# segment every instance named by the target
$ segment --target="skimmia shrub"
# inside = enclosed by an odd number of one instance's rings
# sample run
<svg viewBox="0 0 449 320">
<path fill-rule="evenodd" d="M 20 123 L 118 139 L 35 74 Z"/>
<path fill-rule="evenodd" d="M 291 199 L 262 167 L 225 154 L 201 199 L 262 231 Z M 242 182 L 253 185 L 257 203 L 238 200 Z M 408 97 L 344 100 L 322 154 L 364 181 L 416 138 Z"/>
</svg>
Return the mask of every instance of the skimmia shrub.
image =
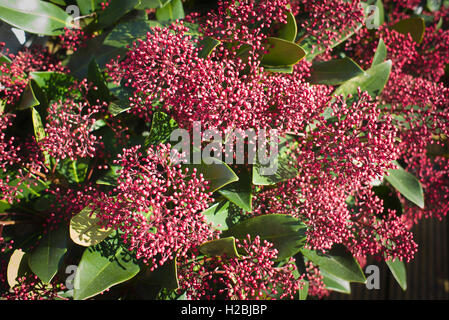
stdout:
<svg viewBox="0 0 449 320">
<path fill-rule="evenodd" d="M 0 17 L 4 25 L 24 30 L 26 43 L 17 51 L 8 43 L 0 43 L 0 296 L 5 299 L 271 299 L 297 300 L 328 297 L 331 291 L 350 293 L 350 283 L 368 281 L 362 268 L 368 259 L 388 264 L 402 288 L 406 289 L 405 263 L 412 263 L 418 249 L 410 228 L 426 217 L 442 218 L 447 215 L 449 187 L 449 46 L 448 1 L 242 0 L 200 2 L 196 0 L 64 1 L 18 0 L 0 0 Z M 31 23 L 37 15 L 46 22 L 39 25 Z M 260 137 L 269 131 L 270 143 Z"/>
</svg>

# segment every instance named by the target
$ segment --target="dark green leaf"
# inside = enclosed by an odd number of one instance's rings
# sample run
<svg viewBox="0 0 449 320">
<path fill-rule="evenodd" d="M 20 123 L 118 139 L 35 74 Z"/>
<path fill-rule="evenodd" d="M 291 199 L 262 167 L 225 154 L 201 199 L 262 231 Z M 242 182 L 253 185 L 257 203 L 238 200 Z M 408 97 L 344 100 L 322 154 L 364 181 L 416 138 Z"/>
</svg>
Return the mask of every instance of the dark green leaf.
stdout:
<svg viewBox="0 0 449 320">
<path fill-rule="evenodd" d="M 265 240 L 271 242 L 278 251 L 278 259 L 281 260 L 292 256 L 298 252 L 303 246 L 305 241 L 305 237 L 306 226 L 296 219 L 288 215 L 274 214 L 264 215 L 251 218 L 239 223 L 228 230 L 223 232 L 222 236 L 226 237 L 233 236 L 239 239 L 246 239 L 249 234 L 253 240 L 256 236 L 260 236 L 261 240 Z"/>
<path fill-rule="evenodd" d="M 209 241 L 204 243 L 199 247 L 199 251 L 204 254 L 212 257 L 217 256 L 221 256 L 225 255 L 228 257 L 239 257 L 236 246 L 235 239 L 234 237 L 228 237 L 226 238 L 222 238 L 215 240 Z"/>
<path fill-rule="evenodd" d="M 398 165 L 400 169 L 390 169 L 388 172 L 389 175 L 385 175 L 385 179 L 398 191 L 406 198 L 421 208 L 424 208 L 424 198 L 422 186 L 418 179 L 413 175 L 401 168 L 397 162 L 394 164 Z"/>
<path fill-rule="evenodd" d="M 423 39 L 425 31 L 425 24 L 424 19 L 417 17 L 414 17 L 406 19 L 400 21 L 394 25 L 393 24 L 392 29 L 402 34 L 410 34 L 413 40 L 418 43 L 421 43 Z"/>
<path fill-rule="evenodd" d="M 403 290 L 405 291 L 407 288 L 406 270 L 404 262 L 398 259 L 393 260 L 385 261 L 394 277 Z"/>
<path fill-rule="evenodd" d="M 198 48 L 200 48 L 198 55 L 201 58 L 206 59 L 212 52 L 220 43 L 220 41 L 210 37 L 205 37 L 199 41 L 198 44 Z"/>
<path fill-rule="evenodd" d="M 30 268 L 40 279 L 43 283 L 50 283 L 53 278 L 56 274 L 67 251 L 67 247 L 68 231 L 66 227 L 62 227 L 56 230 L 49 231 L 47 235 L 41 240 L 38 246 L 34 249 L 29 258 L 29 264 Z"/>
<path fill-rule="evenodd" d="M 111 31 L 105 39 L 104 45 L 115 47 L 126 47 L 133 44 L 137 40 L 146 38 L 147 34 L 151 29 L 153 27 L 163 27 L 160 23 L 156 21 L 140 20 L 136 20 L 119 24 Z"/>
<path fill-rule="evenodd" d="M 77 4 L 80 9 L 81 14 L 86 15 L 88 15 L 94 12 L 99 6 L 100 2 L 103 2 L 103 0 L 76 0 Z"/>
<path fill-rule="evenodd" d="M 115 165 L 111 166 L 108 172 L 106 174 L 96 181 L 96 183 L 101 185 L 116 186 L 118 183 L 118 179 L 120 175 L 117 172 L 117 171 L 122 169 L 122 167 L 120 166 L 113 166 Z"/>
<path fill-rule="evenodd" d="M 0 0 L 0 19 L 15 27 L 26 31 L 32 33 L 53 36 L 62 34 L 69 18 L 68 14 L 63 10 L 57 6 L 51 3 L 37 0 L 28 0 L 24 1 L 10 0 Z"/>
<path fill-rule="evenodd" d="M 116 248 L 112 247 L 112 252 L 104 252 L 97 246 L 95 247 L 86 249 L 82 257 L 75 276 L 74 285 L 74 300 L 84 300 L 97 295 L 107 289 L 113 286 L 126 281 L 132 278 L 139 273 L 140 268 L 122 247 Z"/>
<path fill-rule="evenodd" d="M 311 83 L 315 84 L 338 85 L 357 76 L 364 74 L 364 72 L 362 68 L 350 58 L 346 57 L 346 58 L 327 61 L 322 62 L 322 61 L 314 63 L 312 67 L 311 74 Z"/>
<path fill-rule="evenodd" d="M 145 146 L 147 147 L 151 145 L 157 145 L 161 143 L 165 143 L 169 141 L 171 133 L 178 128 L 177 122 L 170 117 L 170 116 L 165 113 L 161 112 L 155 112 L 153 116 L 150 132 L 149 136 L 145 138 Z"/>
<path fill-rule="evenodd" d="M 112 1 L 109 5 L 104 11 L 100 11 L 97 24 L 94 26 L 97 28 L 102 28 L 110 26 L 118 22 L 120 18 L 129 12 L 134 9 L 134 8 L 139 2 L 139 0 L 127 0 L 125 1 Z"/>
<path fill-rule="evenodd" d="M 30 80 L 27 85 L 23 93 L 19 104 L 17 108 L 19 110 L 23 110 L 27 109 L 32 108 L 39 105 L 41 103 L 40 102 L 37 96 L 36 88 L 37 84 L 32 80 Z"/>
<path fill-rule="evenodd" d="M 97 100 L 104 101 L 110 101 L 110 95 L 108 87 L 107 87 L 105 79 L 98 65 L 94 59 L 92 59 L 88 67 L 88 81 L 94 85 L 96 89 L 93 88 L 89 91 L 88 96 L 91 102 L 91 103 L 95 104 Z"/>
<path fill-rule="evenodd" d="M 268 53 L 263 56 L 261 61 L 264 66 L 273 66 L 273 67 L 294 65 L 304 58 L 306 54 L 303 48 L 296 44 L 279 38 L 268 37 L 266 47 Z"/>
<path fill-rule="evenodd" d="M 382 92 L 389 78 L 392 66 L 391 60 L 388 60 L 371 68 L 363 74 L 347 81 L 335 90 L 334 94 L 348 96 L 349 94 L 353 95 L 357 94 L 357 90 L 360 86 L 361 91 L 367 91 L 371 97 L 375 98 Z"/>
<path fill-rule="evenodd" d="M 205 164 L 205 163 L 194 165 L 196 164 L 191 164 L 185 165 L 190 171 L 196 168 L 198 177 L 202 173 L 204 177 L 209 183 L 209 192 L 214 192 L 223 187 L 233 182 L 238 181 L 238 177 L 226 163 L 219 161 L 219 163 Z"/>
<path fill-rule="evenodd" d="M 171 0 L 140 0 L 140 4 L 138 5 L 137 5 L 136 9 L 142 10 L 147 9 L 155 9 L 160 8 L 167 4 Z"/>
<path fill-rule="evenodd" d="M 142 277 L 139 277 L 139 281 L 142 281 L 145 285 L 158 286 L 171 290 L 176 289 L 179 287 L 177 272 L 176 257 L 174 260 L 168 261 L 163 265 L 158 267 L 152 272 L 147 269 Z"/>
<path fill-rule="evenodd" d="M 185 15 L 183 7 L 181 0 L 171 0 L 173 1 L 169 2 L 162 7 L 157 9 L 156 12 L 156 19 L 159 21 L 164 22 L 177 20 L 184 19 Z"/>
<path fill-rule="evenodd" d="M 335 245 L 327 254 L 319 253 L 315 251 L 306 249 L 301 249 L 302 254 L 309 260 L 313 262 L 314 264 L 319 266 L 320 270 L 323 270 L 336 277 L 347 281 L 365 283 L 366 279 L 364 274 L 357 261 L 353 257 L 351 253 L 342 245 Z"/>
<path fill-rule="evenodd" d="M 252 197 L 251 174 L 247 170 L 243 170 L 241 174 L 239 174 L 239 180 L 228 185 L 219 190 L 219 193 L 227 199 L 235 204 L 244 210 L 248 212 L 252 212 Z"/>
</svg>

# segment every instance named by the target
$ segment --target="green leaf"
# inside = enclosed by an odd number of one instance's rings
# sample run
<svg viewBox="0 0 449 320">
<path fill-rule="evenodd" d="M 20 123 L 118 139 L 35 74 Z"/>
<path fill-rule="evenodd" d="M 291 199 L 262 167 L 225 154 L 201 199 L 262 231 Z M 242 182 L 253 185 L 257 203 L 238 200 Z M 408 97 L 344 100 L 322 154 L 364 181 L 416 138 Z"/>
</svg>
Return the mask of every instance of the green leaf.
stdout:
<svg viewBox="0 0 449 320">
<path fill-rule="evenodd" d="M 208 223 L 211 223 L 213 228 L 217 230 L 223 231 L 228 229 L 227 219 L 229 214 L 229 210 L 230 202 L 228 201 L 227 201 L 215 204 L 206 210 L 202 212 L 202 215 L 204 215 Z"/>
<path fill-rule="evenodd" d="M 297 144 L 293 135 L 288 135 L 285 137 L 281 137 L 278 151 L 278 155 L 273 165 L 268 166 L 264 166 L 258 163 L 253 166 L 253 170 L 252 183 L 255 185 L 271 185 L 291 179 L 297 176 L 299 171 L 289 162 L 293 159 L 290 154 L 292 148 L 294 148 Z M 263 175 L 262 168 L 274 170 L 277 167 L 276 173 L 273 175 Z"/>
<path fill-rule="evenodd" d="M 88 76 L 87 78 L 90 84 L 91 83 L 97 88 L 89 90 L 88 97 L 91 103 L 95 104 L 97 100 L 104 101 L 110 101 L 110 95 L 108 87 L 107 87 L 105 79 L 98 65 L 94 59 L 92 59 L 88 66 Z"/>
<path fill-rule="evenodd" d="M 235 204 L 244 210 L 248 212 L 252 212 L 252 196 L 251 175 L 248 171 L 244 170 L 239 176 L 239 180 L 228 185 L 219 190 L 219 193 L 227 199 Z"/>
<path fill-rule="evenodd" d="M 145 138 L 145 147 L 152 145 L 157 145 L 161 143 L 166 143 L 170 138 L 171 133 L 178 128 L 177 122 L 170 117 L 170 116 L 163 112 L 155 112 L 153 116 L 150 132 L 149 136 Z"/>
<path fill-rule="evenodd" d="M 382 63 L 386 60 L 387 56 L 387 49 L 383 39 L 380 39 L 379 42 L 376 52 L 373 59 L 372 66 L 370 67 L 373 67 Z"/>
<path fill-rule="evenodd" d="M 350 282 L 342 279 L 338 278 L 324 270 L 320 270 L 320 273 L 323 277 L 323 282 L 325 286 L 326 289 L 342 293 L 348 294 L 352 293 L 351 292 Z"/>
<path fill-rule="evenodd" d="M 100 2 L 102 2 L 102 0 L 76 0 L 77 4 L 80 9 L 81 14 L 86 15 L 88 15 L 96 11 L 96 10 L 99 6 Z"/>
<path fill-rule="evenodd" d="M 168 261 L 163 265 L 157 267 L 154 271 L 150 271 L 148 267 L 143 276 L 139 278 L 139 282 L 141 281 L 146 285 L 155 286 L 159 286 L 170 290 L 177 289 L 179 285 L 177 273 L 177 268 L 176 257 L 174 260 Z"/>
<path fill-rule="evenodd" d="M 399 169 L 392 169 L 388 170 L 388 175 L 384 176 L 385 180 L 387 181 L 398 191 L 406 198 L 421 208 L 424 208 L 424 196 L 422 186 L 419 180 L 415 176 L 401 168 L 397 162 L 394 164 L 398 165 Z"/>
<path fill-rule="evenodd" d="M 404 291 L 407 289 L 406 268 L 404 262 L 398 259 L 393 260 L 385 261 L 397 282 Z"/>
<path fill-rule="evenodd" d="M 70 87 L 75 83 L 75 79 L 71 75 L 63 73 L 43 71 L 44 72 L 30 72 L 29 77 L 34 80 L 41 90 L 45 93 L 45 97 L 47 101 L 60 100 L 66 99 Z"/>
<path fill-rule="evenodd" d="M 363 74 L 347 81 L 335 90 L 334 95 L 341 95 L 348 96 L 349 94 L 353 95 L 357 94 L 358 86 L 363 91 L 367 91 L 370 96 L 374 98 L 378 96 L 383 90 L 389 78 L 392 66 L 392 61 L 388 60 L 371 68 Z"/>
<path fill-rule="evenodd" d="M 212 257 L 217 256 L 221 256 L 225 255 L 232 258 L 239 257 L 236 246 L 235 239 L 234 237 L 225 237 L 227 238 L 222 238 L 210 241 L 204 243 L 199 247 L 199 251 L 204 254 Z"/>
<path fill-rule="evenodd" d="M 64 29 L 69 18 L 69 15 L 63 10 L 57 6 L 51 3 L 37 0 L 28 0 L 24 1 L 10 0 L 0 0 L 0 19 L 15 27 L 31 33 L 52 36 L 59 35 L 64 33 Z"/>
<path fill-rule="evenodd" d="M 49 231 L 47 235 L 42 239 L 38 246 L 34 249 L 29 258 L 29 264 L 30 268 L 40 279 L 43 283 L 50 283 L 53 278 L 56 274 L 67 251 L 67 245 L 68 231 L 66 227 L 62 227 L 56 230 Z"/>
<path fill-rule="evenodd" d="M 75 276 L 74 285 L 74 294 L 73 296 L 75 300 L 84 300 L 94 296 L 113 286 L 126 281 L 132 278 L 139 273 L 140 267 L 133 261 L 122 247 L 120 247 L 111 253 L 107 252 L 103 252 L 100 248 L 94 247 L 85 249 L 83 254 Z"/>
<path fill-rule="evenodd" d="M 205 37 L 199 41 L 198 44 L 198 48 L 201 48 L 198 54 L 198 57 L 205 59 L 209 56 L 216 47 L 221 43 L 220 41 L 210 37 Z"/>
<path fill-rule="evenodd" d="M 253 240 L 256 236 L 260 236 L 261 240 L 265 240 L 271 242 L 278 251 L 278 259 L 281 260 L 292 256 L 300 250 L 304 244 L 306 236 L 305 237 L 306 226 L 298 220 L 288 215 L 276 214 L 270 214 L 255 217 L 243 221 L 222 233 L 223 238 L 232 236 L 239 239 L 246 239 L 248 234 L 249 234 Z"/>
<path fill-rule="evenodd" d="M 418 43 L 421 43 L 423 39 L 425 31 L 425 24 L 424 19 L 417 17 L 414 17 L 406 19 L 399 21 L 399 22 L 392 26 L 392 29 L 402 34 L 407 35 L 405 34 L 410 34 L 413 40 Z"/>
<path fill-rule="evenodd" d="M 149 9 L 155 9 L 160 8 L 166 5 L 171 0 L 140 0 L 139 6 L 138 4 L 136 8 L 136 9 L 140 10 Z"/>
<path fill-rule="evenodd" d="M 301 290 L 299 292 L 299 300 L 307 300 L 309 288 L 309 282 L 304 280 L 301 281 L 303 286 Z"/>
<path fill-rule="evenodd" d="M 203 173 L 205 180 L 209 181 L 209 192 L 214 192 L 223 187 L 233 182 L 238 181 L 238 177 L 232 170 L 228 165 L 218 160 L 218 163 L 206 164 L 205 163 L 199 164 L 188 164 L 184 166 L 188 168 L 190 173 L 195 167 L 197 170 L 197 176 Z"/>
<path fill-rule="evenodd" d="M 148 32 L 154 27 L 163 27 L 160 23 L 156 21 L 140 20 L 134 20 L 117 25 L 108 35 L 105 39 L 104 44 L 109 46 L 116 47 L 126 47 L 131 45 L 137 40 L 146 38 Z"/>
<path fill-rule="evenodd" d="M 99 15 L 97 23 L 95 25 L 96 28 L 102 28 L 110 26 L 118 22 L 120 18 L 129 12 L 134 9 L 139 2 L 139 0 L 127 0 L 125 1 L 111 1 L 108 7 L 103 11 L 98 12 Z"/>
<path fill-rule="evenodd" d="M 328 61 L 321 62 L 315 62 L 312 67 L 311 74 L 310 82 L 313 84 L 338 85 L 357 76 L 364 74 L 364 72 L 362 68 L 350 58 L 346 57 L 342 59 L 336 59 Z"/>
<path fill-rule="evenodd" d="M 366 279 L 364 274 L 357 261 L 353 257 L 351 253 L 342 245 L 335 245 L 327 254 L 319 253 L 318 252 L 302 248 L 301 253 L 309 260 L 313 262 L 314 264 L 319 266 L 320 270 L 323 270 L 336 277 L 351 282 L 365 283 Z"/>
<path fill-rule="evenodd" d="M 113 231 L 112 229 L 106 229 L 99 224 L 100 220 L 89 206 L 87 206 L 70 220 L 70 237 L 76 244 L 87 247 L 98 244 L 108 237 Z"/>
<path fill-rule="evenodd" d="M 303 48 L 296 44 L 285 40 L 280 38 L 268 37 L 266 47 L 268 53 L 263 56 L 261 62 L 265 66 L 270 66 L 274 67 L 295 65 L 297 63 L 305 57 L 306 53 Z"/>
<path fill-rule="evenodd" d="M 177 20 L 184 19 L 185 15 L 183 7 L 181 0 L 171 0 L 173 1 L 169 2 L 162 7 L 157 9 L 156 12 L 156 19 L 161 22 L 164 22 Z"/>
<path fill-rule="evenodd" d="M 122 169 L 122 167 L 120 166 L 112 165 L 111 167 L 110 165 L 109 171 L 102 177 L 96 181 L 97 184 L 111 186 L 116 186 L 118 183 L 118 179 L 120 175 L 117 172 L 117 171 Z"/>
<path fill-rule="evenodd" d="M 278 33 L 278 37 L 287 41 L 293 42 L 296 40 L 297 32 L 297 25 L 296 20 L 294 16 L 291 12 L 286 12 L 287 18 L 287 23 L 282 25 Z"/>
<path fill-rule="evenodd" d="M 36 141 L 39 142 L 44 139 L 46 135 L 45 131 L 41 118 L 39 114 L 33 106 L 32 111 L 32 118 L 35 136 L 36 137 Z"/>
<path fill-rule="evenodd" d="M 32 80 L 30 80 L 27 85 L 23 93 L 19 104 L 17 108 L 19 110 L 23 110 L 27 109 L 32 108 L 39 105 L 41 103 L 40 102 L 37 96 L 36 88 L 37 84 Z"/>
<path fill-rule="evenodd" d="M 72 160 L 69 158 L 59 161 L 56 165 L 57 171 L 62 177 L 66 179 L 68 183 L 76 183 L 76 184 L 84 182 L 86 178 L 90 160 L 87 157 L 86 159 Z"/>
<path fill-rule="evenodd" d="M 442 0 L 427 0 L 427 7 L 431 12 L 435 12 L 439 10 L 440 10 L 442 4 Z"/>
</svg>

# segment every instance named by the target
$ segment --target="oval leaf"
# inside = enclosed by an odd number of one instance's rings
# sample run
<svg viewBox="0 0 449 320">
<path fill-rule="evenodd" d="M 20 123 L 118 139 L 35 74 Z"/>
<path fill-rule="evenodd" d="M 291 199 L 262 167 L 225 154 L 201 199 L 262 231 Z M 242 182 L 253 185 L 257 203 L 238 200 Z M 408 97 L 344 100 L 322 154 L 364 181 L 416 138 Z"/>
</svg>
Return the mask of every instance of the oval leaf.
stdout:
<svg viewBox="0 0 449 320">
<path fill-rule="evenodd" d="M 399 22 L 392 26 L 392 29 L 402 34 L 410 34 L 413 40 L 418 43 L 421 43 L 423 39 L 425 31 L 425 23 L 424 19 L 417 17 L 414 17 L 406 19 L 399 21 Z"/>
<path fill-rule="evenodd" d="M 346 57 L 346 58 L 314 63 L 312 67 L 311 74 L 311 83 L 316 84 L 336 85 L 341 84 L 346 81 L 360 75 L 364 74 L 364 70 L 356 63 L 350 58 Z"/>
<path fill-rule="evenodd" d="M 184 19 L 185 15 L 183 7 L 181 0 L 172 0 L 172 1 L 168 3 L 162 7 L 157 9 L 156 12 L 156 19 L 159 21 L 163 22 L 172 21 L 180 19 Z"/>
<path fill-rule="evenodd" d="M 326 254 L 318 253 L 314 251 L 306 249 L 301 249 L 302 254 L 309 260 L 319 266 L 320 270 L 323 270 L 336 277 L 347 281 L 354 282 L 365 283 L 366 279 L 364 274 L 357 261 L 353 257 L 351 253 L 342 245 L 336 245 Z"/>
<path fill-rule="evenodd" d="M 236 246 L 235 239 L 234 237 L 226 237 L 228 238 L 223 238 L 210 241 L 204 243 L 199 247 L 199 251 L 204 254 L 212 257 L 225 255 L 232 258 L 235 257 L 239 257 Z"/>
<path fill-rule="evenodd" d="M 54 4 L 37 0 L 0 0 L 0 19 L 15 27 L 31 33 L 45 35 L 53 36 L 62 34 L 69 18 L 69 15 L 63 10 Z"/>
<path fill-rule="evenodd" d="M 29 258 L 29 265 L 34 274 L 38 276 L 43 283 L 50 283 L 52 279 L 56 274 L 63 259 L 67 251 L 67 238 L 68 232 L 67 228 L 60 228 L 50 232 L 41 241 L 38 246 L 34 249 Z"/>
<path fill-rule="evenodd" d="M 297 25 L 295 17 L 291 12 L 286 12 L 287 18 L 287 23 L 282 25 L 278 33 L 278 37 L 287 41 L 293 42 L 296 40 L 297 32 Z"/>
<path fill-rule="evenodd" d="M 134 277 L 140 271 L 140 267 L 127 257 L 125 252 L 121 247 L 112 255 L 108 255 L 96 248 L 87 248 L 82 257 L 75 276 L 74 285 L 74 294 L 73 296 L 75 300 L 84 300 L 94 296 L 115 285 L 126 281 Z"/>
<path fill-rule="evenodd" d="M 228 201 L 227 201 L 215 204 L 203 212 L 202 213 L 202 214 L 206 219 L 208 223 L 211 223 L 213 228 L 217 230 L 223 231 L 228 229 L 227 220 L 229 214 L 229 210 L 230 202 Z"/>
<path fill-rule="evenodd" d="M 239 239 L 246 239 L 248 233 L 253 240 L 256 236 L 260 236 L 261 240 L 265 240 L 271 242 L 278 251 L 278 259 L 281 260 L 292 256 L 298 252 L 302 248 L 305 241 L 305 237 L 306 226 L 296 219 L 288 215 L 276 214 L 270 214 L 251 218 L 239 223 L 228 230 L 223 232 L 221 236 L 228 237 L 232 236 Z"/>
<path fill-rule="evenodd" d="M 403 290 L 405 291 L 407 288 L 406 270 L 404 262 L 398 259 L 393 260 L 385 261 L 394 277 Z"/>
<path fill-rule="evenodd" d="M 79 213 L 73 217 L 70 222 L 70 236 L 73 241 L 77 244 L 86 247 L 98 244 L 108 237 L 113 231 L 112 229 L 104 229 L 100 224 L 99 226 L 100 219 L 96 217 L 95 212 L 93 212 L 89 205 Z"/>
<path fill-rule="evenodd" d="M 406 198 L 421 208 L 424 208 L 424 196 L 422 186 L 418 179 L 413 175 L 403 169 L 399 165 L 399 169 L 391 169 L 388 171 L 388 175 L 385 175 L 385 180 L 387 181 L 398 191 Z"/>
<path fill-rule="evenodd" d="M 267 39 L 267 49 L 268 53 L 263 56 L 261 61 L 263 65 L 276 67 L 277 66 L 287 66 L 294 65 L 304 58 L 306 54 L 303 48 L 296 44 L 279 38 L 269 37 Z"/>
</svg>

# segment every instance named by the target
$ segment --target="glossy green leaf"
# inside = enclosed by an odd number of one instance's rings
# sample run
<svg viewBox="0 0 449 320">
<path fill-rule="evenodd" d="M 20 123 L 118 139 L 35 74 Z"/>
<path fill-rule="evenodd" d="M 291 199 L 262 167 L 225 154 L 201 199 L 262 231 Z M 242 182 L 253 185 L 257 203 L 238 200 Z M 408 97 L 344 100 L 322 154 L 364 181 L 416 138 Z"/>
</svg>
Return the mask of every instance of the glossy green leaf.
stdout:
<svg viewBox="0 0 449 320">
<path fill-rule="evenodd" d="M 387 49 L 385 44 L 383 40 L 381 38 L 377 47 L 376 52 L 373 59 L 372 66 L 370 67 L 373 67 L 382 63 L 386 60 L 387 56 Z"/>
<path fill-rule="evenodd" d="M 17 108 L 19 110 L 23 110 L 27 109 L 32 108 L 39 105 L 41 103 L 40 102 L 37 96 L 36 87 L 37 86 L 33 80 L 29 81 L 23 93 L 19 104 Z"/>
<path fill-rule="evenodd" d="M 134 9 L 134 8 L 139 2 L 139 0 L 128 0 L 124 1 L 113 1 L 109 4 L 105 10 L 99 11 L 98 21 L 94 27 L 99 28 L 107 27 L 116 23 L 120 20 L 119 19 L 129 12 Z"/>
<path fill-rule="evenodd" d="M 268 53 L 263 56 L 261 62 L 265 66 L 285 66 L 294 65 L 304 58 L 306 54 L 303 48 L 296 44 L 285 40 L 280 38 L 268 37 L 266 47 Z"/>
<path fill-rule="evenodd" d="M 97 247 L 85 249 L 80 262 L 75 276 L 74 285 L 74 294 L 73 296 L 75 300 L 84 300 L 97 295 L 107 289 L 113 286 L 131 279 L 139 273 L 140 268 L 129 256 L 122 247 L 117 248 L 111 253 L 102 251 Z"/>
<path fill-rule="evenodd" d="M 76 0 L 78 6 L 82 15 L 88 15 L 96 11 L 96 10 L 99 6 L 100 2 L 103 2 L 103 0 Z"/>
<path fill-rule="evenodd" d="M 147 9 L 155 9 L 160 8 L 166 5 L 171 0 L 140 0 L 140 2 L 136 7 L 136 9 L 142 10 Z"/>
<path fill-rule="evenodd" d="M 342 279 L 338 278 L 324 270 L 320 270 L 320 273 L 323 277 L 323 282 L 325 286 L 326 289 L 337 292 L 348 294 L 352 293 L 351 292 L 350 282 Z"/>
<path fill-rule="evenodd" d="M 413 18 L 408 18 L 400 21 L 392 26 L 392 29 L 402 34 L 410 34 L 413 40 L 418 43 L 421 43 L 423 39 L 425 31 L 425 24 L 424 19 L 417 17 L 411 17 Z"/>
<path fill-rule="evenodd" d="M 108 237 L 113 231 L 112 229 L 106 229 L 100 224 L 100 220 L 89 206 L 87 206 L 81 211 L 73 217 L 70 222 L 70 236 L 73 241 L 77 244 L 86 247 L 98 244 Z"/>
<path fill-rule="evenodd" d="M 351 282 L 365 283 L 366 279 L 364 274 L 357 261 L 353 257 L 351 253 L 342 245 L 336 245 L 325 254 L 307 249 L 301 249 L 301 253 L 309 260 L 313 262 L 314 264 L 319 266 L 320 270 L 323 270 L 336 277 Z"/>
<path fill-rule="evenodd" d="M 244 170 L 239 176 L 239 180 L 230 184 L 229 184 L 218 191 L 224 197 L 238 206 L 244 210 L 248 212 L 252 212 L 252 193 L 251 176 L 250 172 Z"/>
<path fill-rule="evenodd" d="M 226 202 L 217 203 L 212 206 L 206 210 L 202 212 L 202 215 L 205 216 L 207 222 L 212 224 L 212 227 L 217 230 L 223 231 L 228 229 L 227 219 L 229 215 L 230 205 L 230 201 L 224 201 Z"/>
<path fill-rule="evenodd" d="M 224 231 L 222 234 L 223 237 L 228 237 L 232 236 L 239 239 L 246 239 L 248 234 L 249 234 L 253 240 L 256 236 L 260 236 L 261 240 L 265 240 L 273 243 L 274 247 L 278 250 L 278 259 L 281 260 L 292 256 L 298 252 L 303 247 L 306 236 L 305 237 L 306 226 L 296 219 L 288 215 L 276 214 L 270 214 L 251 218 L 237 224 L 228 230 Z"/>
<path fill-rule="evenodd" d="M 88 66 L 88 78 L 89 83 L 92 83 L 95 88 L 90 88 L 88 95 L 89 101 L 94 104 L 95 104 L 97 100 L 104 101 L 110 101 L 110 95 L 108 87 L 107 87 L 105 79 L 98 65 L 94 59 L 92 59 Z"/>
<path fill-rule="evenodd" d="M 164 22 L 177 20 L 184 19 L 185 15 L 183 5 L 181 1 L 182 0 L 172 0 L 166 4 L 162 7 L 157 9 L 156 12 L 156 19 L 161 22 Z"/>
<path fill-rule="evenodd" d="M 388 60 L 371 68 L 361 75 L 351 79 L 347 81 L 335 90 L 334 94 L 348 96 L 349 94 L 353 95 L 357 94 L 357 90 L 360 86 L 361 91 L 367 91 L 370 96 L 374 98 L 378 96 L 383 90 L 389 78 L 391 72 L 392 64 L 391 60 Z"/>
<path fill-rule="evenodd" d="M 286 12 L 287 18 L 287 23 L 282 25 L 278 33 L 278 38 L 283 39 L 287 41 L 294 42 L 296 38 L 297 34 L 297 25 L 296 20 L 294 16 L 291 12 Z"/>
<path fill-rule="evenodd" d="M 205 180 L 209 181 L 209 192 L 214 192 L 223 187 L 233 182 L 238 181 L 238 177 L 228 165 L 218 160 L 218 163 L 206 164 L 205 163 L 199 164 L 192 164 L 184 165 L 190 170 L 197 169 L 197 176 L 203 173 Z"/>
<path fill-rule="evenodd" d="M 424 197 L 423 190 L 422 186 L 420 182 L 416 177 L 399 166 L 397 161 L 395 164 L 398 165 L 400 169 L 392 169 L 388 170 L 388 175 L 385 175 L 385 180 L 387 181 L 398 191 L 406 198 L 421 208 L 424 208 Z"/>
<path fill-rule="evenodd" d="M 234 237 L 225 237 L 227 238 L 222 238 L 210 241 L 204 243 L 199 247 L 199 251 L 204 254 L 212 257 L 217 256 L 221 256 L 225 255 L 228 257 L 239 257 L 236 246 L 235 239 Z"/>
<path fill-rule="evenodd" d="M 278 155 L 273 164 L 267 165 L 261 165 L 260 163 L 256 163 L 253 167 L 252 178 L 252 183 L 255 185 L 271 185 L 288 180 L 292 178 L 296 177 L 299 171 L 289 162 L 293 159 L 290 154 L 292 149 L 297 145 L 294 136 L 288 135 L 285 137 L 280 137 L 280 143 L 278 149 Z M 276 170 L 274 174 L 265 174 L 262 170 L 263 168 L 268 169 L 272 169 L 268 172 Z"/>
<path fill-rule="evenodd" d="M 39 244 L 32 252 L 29 257 L 29 264 L 30 268 L 40 279 L 43 283 L 50 283 L 57 272 L 67 251 L 68 239 L 68 231 L 66 227 L 62 227 L 58 229 L 50 231 L 48 233 L 44 238 L 40 240 Z"/>
<path fill-rule="evenodd" d="M 117 25 L 108 35 L 105 39 L 104 44 L 109 46 L 116 47 L 126 47 L 133 44 L 137 40 L 146 38 L 147 34 L 151 29 L 153 27 L 163 27 L 160 23 L 156 21 L 142 20 L 134 20 Z"/>
<path fill-rule="evenodd" d="M 0 19 L 15 27 L 31 33 L 53 36 L 62 34 L 69 18 L 69 15 L 63 10 L 57 6 L 51 3 L 38 0 L 0 0 Z"/>
<path fill-rule="evenodd" d="M 210 37 L 205 37 L 199 41 L 198 44 L 198 48 L 200 48 L 198 55 L 201 58 L 206 59 L 212 52 L 221 42 L 220 41 Z"/>
<path fill-rule="evenodd" d="M 362 68 L 350 58 L 347 57 L 342 59 L 336 59 L 328 61 L 324 61 L 317 62 L 312 65 L 310 82 L 313 84 L 317 84 L 336 85 L 341 84 L 357 76 L 364 74 L 364 72 Z"/>
<path fill-rule="evenodd" d="M 39 114 L 34 107 L 33 109 L 32 107 L 32 118 L 35 136 L 36 137 L 36 141 L 39 142 L 44 139 L 46 135 L 45 131 L 41 118 Z"/>
<path fill-rule="evenodd" d="M 139 275 L 139 281 L 143 282 L 145 285 L 156 286 L 164 288 L 171 290 L 179 288 L 177 265 L 176 258 L 174 260 L 168 261 L 161 266 L 159 266 L 153 271 L 149 271 L 149 268 L 145 270 L 145 272 L 141 278 Z"/>
<path fill-rule="evenodd" d="M 390 260 L 386 261 L 386 263 L 397 282 L 404 291 L 407 289 L 407 288 L 406 268 L 404 262 L 398 259 L 394 259 L 396 260 Z"/>
</svg>

